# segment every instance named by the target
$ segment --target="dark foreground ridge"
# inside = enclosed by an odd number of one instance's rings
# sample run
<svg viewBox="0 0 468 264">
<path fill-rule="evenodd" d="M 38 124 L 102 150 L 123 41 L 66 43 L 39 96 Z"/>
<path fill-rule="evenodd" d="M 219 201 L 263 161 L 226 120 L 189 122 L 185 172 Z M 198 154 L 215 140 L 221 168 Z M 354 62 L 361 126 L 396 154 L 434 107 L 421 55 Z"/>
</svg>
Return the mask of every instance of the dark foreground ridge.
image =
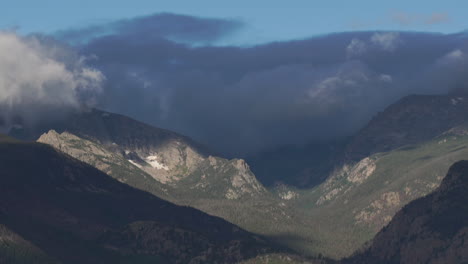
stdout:
<svg viewBox="0 0 468 264">
<path fill-rule="evenodd" d="M 451 166 L 447 175 L 439 187 L 434 192 L 427 196 L 416 200 L 410 203 L 397 213 L 391 222 L 376 235 L 368 249 L 343 262 L 348 263 L 406 263 L 410 264 L 425 263 L 468 263 L 468 161 L 460 161 Z"/>
<path fill-rule="evenodd" d="M 135 189 L 117 181 L 96 169 L 46 145 L 37 143 L 24 143 L 1 135 L 0 140 L 0 224 L 12 231 L 39 248 L 59 263 L 149 263 L 208 263 L 233 263 L 265 253 L 276 251 L 266 241 L 239 228 L 219 218 L 210 216 L 195 209 L 174 205 L 145 192 Z"/>
</svg>

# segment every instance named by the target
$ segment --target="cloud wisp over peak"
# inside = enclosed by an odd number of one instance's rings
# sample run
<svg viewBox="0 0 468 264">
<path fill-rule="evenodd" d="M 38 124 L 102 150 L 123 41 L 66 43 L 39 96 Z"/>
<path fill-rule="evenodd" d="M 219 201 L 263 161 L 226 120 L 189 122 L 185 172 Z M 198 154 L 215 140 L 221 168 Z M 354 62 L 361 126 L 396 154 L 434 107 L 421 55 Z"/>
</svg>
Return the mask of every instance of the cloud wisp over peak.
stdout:
<svg viewBox="0 0 468 264">
<path fill-rule="evenodd" d="M 1 129 L 6 130 L 14 120 L 19 120 L 26 125 L 56 115 L 54 112 L 63 112 L 67 110 L 76 109 L 86 105 L 94 105 L 97 94 L 101 92 L 101 86 L 104 80 L 103 74 L 99 71 L 86 65 L 86 59 L 63 45 L 47 37 L 37 35 L 33 36 L 22 37 L 12 32 L 0 32 L 0 89 Z"/>
</svg>

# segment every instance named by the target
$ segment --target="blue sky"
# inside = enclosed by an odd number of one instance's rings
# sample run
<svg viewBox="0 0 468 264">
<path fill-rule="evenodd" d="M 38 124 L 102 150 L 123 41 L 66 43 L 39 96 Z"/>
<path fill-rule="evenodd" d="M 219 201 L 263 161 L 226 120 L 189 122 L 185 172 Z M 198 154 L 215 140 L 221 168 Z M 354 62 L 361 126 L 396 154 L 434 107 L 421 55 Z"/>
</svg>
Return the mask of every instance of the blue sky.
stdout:
<svg viewBox="0 0 468 264">
<path fill-rule="evenodd" d="M 125 18 L 129 18 L 163 12 L 167 12 L 205 17 L 241 19 L 246 25 L 245 29 L 228 41 L 235 44 L 254 43 L 302 38 L 333 32 L 364 30 L 384 30 L 427 31 L 449 33 L 458 32 L 468 29 L 468 17 L 465 13 L 468 8 L 468 2 L 463 0 L 435 1 L 419 1 L 397 0 L 389 1 L 367 0 L 329 0 L 325 1 L 303 0 L 254 0 L 221 1 L 217 0 L 172 0 L 168 1 L 160 0 L 83 0 L 79 1 L 47 0 L 38 1 L 32 0 L 2 0 L 2 8 L 0 12 L 0 28 L 5 29 L 16 28 L 20 33 L 38 32 L 51 33 L 60 29 L 75 28 Z"/>
</svg>

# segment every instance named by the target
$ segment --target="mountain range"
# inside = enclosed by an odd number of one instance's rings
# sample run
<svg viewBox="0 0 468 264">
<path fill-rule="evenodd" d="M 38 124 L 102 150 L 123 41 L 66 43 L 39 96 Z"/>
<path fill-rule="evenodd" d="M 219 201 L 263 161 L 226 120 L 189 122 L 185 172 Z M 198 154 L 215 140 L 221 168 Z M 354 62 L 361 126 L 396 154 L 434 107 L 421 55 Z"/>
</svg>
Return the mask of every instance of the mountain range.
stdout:
<svg viewBox="0 0 468 264">
<path fill-rule="evenodd" d="M 445 176 L 452 164 L 468 157 L 467 97 L 460 95 L 414 95 L 403 98 L 380 113 L 352 137 L 336 142 L 309 145 L 302 148 L 288 147 L 248 158 L 253 168 L 243 159 L 226 159 L 187 137 L 164 129 L 153 127 L 121 115 L 94 109 L 72 114 L 66 119 L 42 124 L 33 128 L 22 127 L 19 123 L 10 132 L 10 136 L 24 140 L 20 141 L 6 136 L 1 137 L 0 181 L 0 251 L 3 258 L 26 264 L 32 259 L 38 263 L 331 263 L 343 258 L 345 263 L 427 263 L 428 258 L 435 263 L 461 263 L 466 260 L 464 203 L 467 192 L 463 182 L 468 174 L 466 162 L 456 163 Z M 451 225 L 452 218 L 462 219 L 450 231 L 437 229 Z M 433 247 L 423 248 L 426 242 Z"/>
</svg>

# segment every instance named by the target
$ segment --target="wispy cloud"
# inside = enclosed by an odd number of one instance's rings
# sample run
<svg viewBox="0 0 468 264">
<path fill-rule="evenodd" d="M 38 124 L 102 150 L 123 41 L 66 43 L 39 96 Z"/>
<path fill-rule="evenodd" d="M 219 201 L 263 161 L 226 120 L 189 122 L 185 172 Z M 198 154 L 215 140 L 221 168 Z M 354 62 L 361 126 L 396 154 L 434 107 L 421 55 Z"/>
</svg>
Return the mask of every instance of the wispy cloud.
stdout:
<svg viewBox="0 0 468 264">
<path fill-rule="evenodd" d="M 367 50 L 367 44 L 363 41 L 357 38 L 353 38 L 346 48 L 346 52 L 348 57 L 350 58 L 364 54 Z"/>
<path fill-rule="evenodd" d="M 410 14 L 405 12 L 400 11 L 396 11 L 391 14 L 391 20 L 396 23 L 403 26 L 407 26 L 412 24 L 417 20 L 415 15 Z"/>
<path fill-rule="evenodd" d="M 393 11 L 390 16 L 390 20 L 395 23 L 399 24 L 401 26 L 427 25 L 435 25 L 442 24 L 450 22 L 451 19 L 448 13 L 442 12 L 435 12 L 430 14 L 412 13 L 401 11 Z"/>
<path fill-rule="evenodd" d="M 447 13 L 432 13 L 425 21 L 425 23 L 429 25 L 446 23 L 450 22 L 451 19 Z"/>
</svg>

